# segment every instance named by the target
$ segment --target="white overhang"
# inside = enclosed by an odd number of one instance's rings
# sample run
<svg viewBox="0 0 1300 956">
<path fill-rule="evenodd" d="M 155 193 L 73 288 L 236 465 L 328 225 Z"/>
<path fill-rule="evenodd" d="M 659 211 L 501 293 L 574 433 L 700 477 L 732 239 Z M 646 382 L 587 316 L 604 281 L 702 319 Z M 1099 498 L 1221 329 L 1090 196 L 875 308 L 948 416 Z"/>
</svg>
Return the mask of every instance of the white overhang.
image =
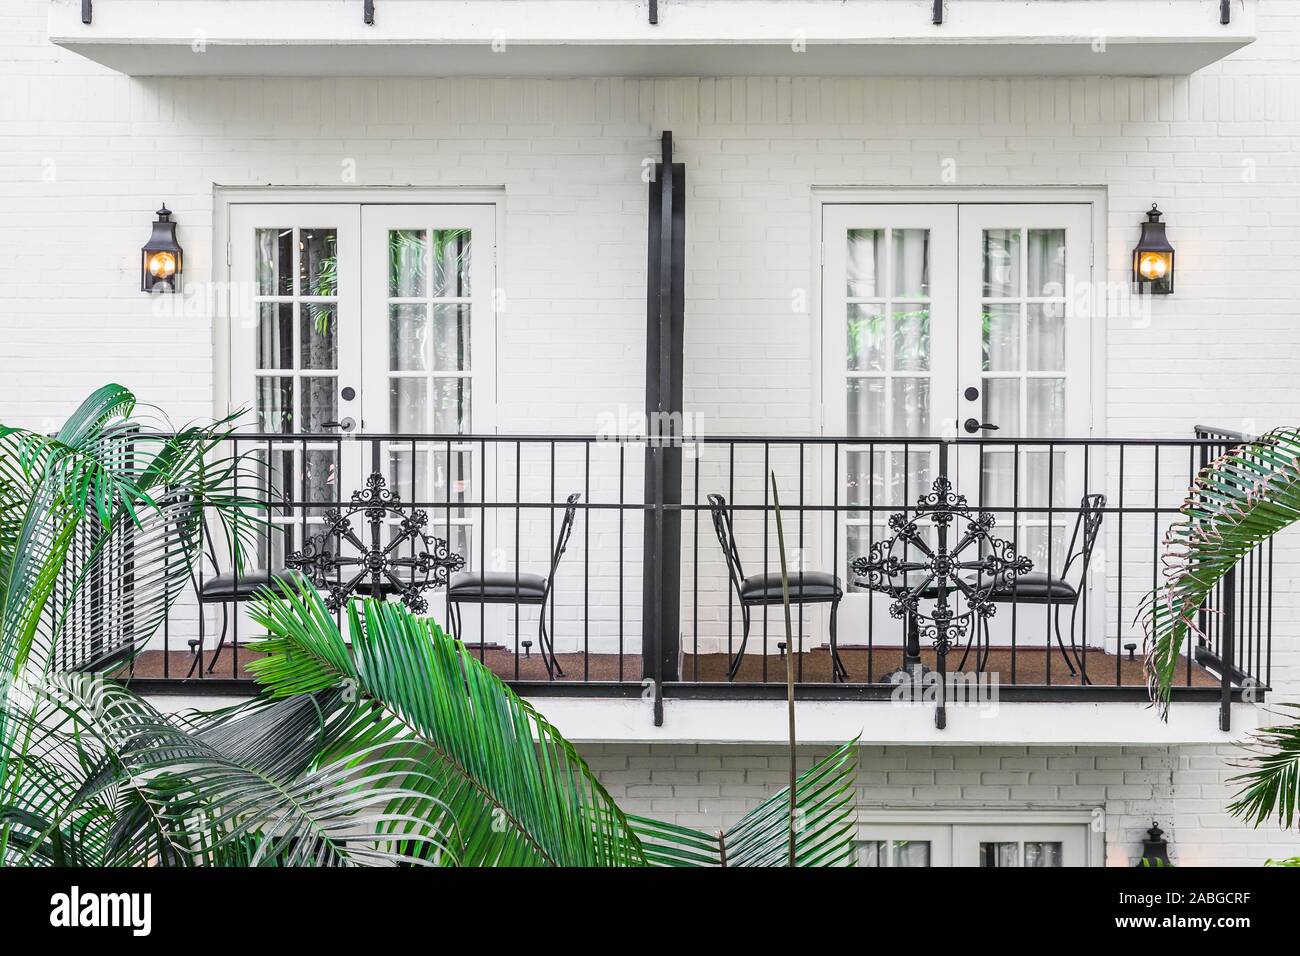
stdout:
<svg viewBox="0 0 1300 956">
<path fill-rule="evenodd" d="M 888 746 L 1171 746 L 1241 742 L 1270 715 L 1254 703 L 1233 703 L 1230 732 L 1218 730 L 1219 704 L 1208 701 L 1174 701 L 1167 721 L 1162 721 L 1149 705 L 1136 701 L 1009 702 L 948 706 L 945 730 L 935 728 L 935 706 L 927 703 L 908 704 L 882 701 L 800 700 L 795 711 L 799 744 L 830 746 L 858 737 L 863 745 Z M 666 699 L 662 726 L 654 726 L 652 701 L 636 698 L 616 698 L 535 696 L 528 699 L 568 739 L 574 743 L 780 745 L 787 742 L 787 713 L 785 700 Z M 247 698 L 180 695 L 148 695 L 153 704 L 168 713 L 186 709 L 213 710 Z"/>
<path fill-rule="evenodd" d="M 374 0 L 374 24 L 363 21 L 363 0 L 91 0 L 90 23 L 83 23 L 83 0 L 50 0 L 49 35 L 53 43 L 131 76 L 708 76 L 749 75 L 838 76 L 1187 75 L 1254 41 L 1256 0 L 1231 0 L 1229 24 L 1220 23 L 1220 0 L 945 0 L 943 24 L 932 23 L 933 0 L 658 0 L 659 23 L 649 23 L 648 0 Z"/>
</svg>

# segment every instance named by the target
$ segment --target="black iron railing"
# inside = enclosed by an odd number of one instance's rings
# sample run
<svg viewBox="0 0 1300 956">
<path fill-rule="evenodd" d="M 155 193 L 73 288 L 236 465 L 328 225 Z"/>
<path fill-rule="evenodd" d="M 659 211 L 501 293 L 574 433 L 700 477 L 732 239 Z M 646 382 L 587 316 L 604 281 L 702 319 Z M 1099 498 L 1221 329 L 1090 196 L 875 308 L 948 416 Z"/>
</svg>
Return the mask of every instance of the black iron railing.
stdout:
<svg viewBox="0 0 1300 956">
<path fill-rule="evenodd" d="M 230 454 L 244 455 L 265 480 L 258 489 L 271 525 L 257 544 L 257 568 L 278 568 L 323 529 L 326 509 L 342 506 L 377 471 L 405 508 L 426 511 L 428 532 L 464 558 L 466 571 L 488 571 L 521 591 L 531 574 L 547 575 L 570 494 L 577 494 L 573 535 L 556 568 L 544 614 L 560 667 L 551 674 L 543 662 L 537 609 L 522 601 L 461 601 L 459 634 L 479 659 L 525 693 L 640 695 L 649 683 L 664 696 L 775 696 L 784 693 L 785 655 L 793 653 L 801 695 L 837 698 L 888 698 L 907 661 L 933 667 L 936 650 L 924 640 L 909 647 L 907 622 L 890 615 L 896 595 L 868 588 L 851 566 L 889 534 L 892 515 L 914 516 L 919 498 L 944 478 L 1043 579 L 1056 583 L 1037 593 L 1021 584 L 993 596 L 997 611 L 946 656 L 947 671 L 995 681 L 1005 699 L 1140 699 L 1144 693 L 1142 608 L 1162 579 L 1161 542 L 1199 468 L 1239 440 L 1231 433 L 1201 428 L 1193 439 L 958 439 L 740 436 L 690 439 L 673 447 L 683 474 L 681 504 L 646 503 L 644 440 L 582 436 L 247 435 L 230 438 Z M 236 569 L 210 535 L 190 592 L 180 598 L 161 630 L 119 676 L 155 689 L 247 689 L 251 627 L 245 605 L 204 598 L 219 574 L 249 581 L 253 568 Z M 1265 543 L 1224 580 L 1200 615 L 1198 636 L 1180 669 L 1175 696 L 1227 704 L 1267 689 L 1271 679 L 1273 552 Z M 95 608 L 112 607 L 113 633 L 64 647 L 68 668 L 101 663 L 133 640 L 130 541 L 112 561 L 82 585 Z M 757 588 L 779 569 L 770 473 L 780 488 L 789 564 L 796 587 L 792 635 L 788 642 L 778 602 L 752 602 Z M 677 563 L 674 619 L 651 613 L 647 558 Z M 680 545 L 671 553 L 647 547 L 659 509 L 677 518 Z M 428 591 L 428 613 L 450 626 L 451 594 L 444 588 Z M 1098 523 L 1086 556 L 1075 538 L 1085 500 Z M 725 513 L 740 567 L 731 567 L 714 525 Z M 831 612 L 835 613 L 844 674 L 837 680 L 828 644 Z M 834 603 L 817 600 L 815 585 L 834 575 L 843 593 Z"/>
</svg>

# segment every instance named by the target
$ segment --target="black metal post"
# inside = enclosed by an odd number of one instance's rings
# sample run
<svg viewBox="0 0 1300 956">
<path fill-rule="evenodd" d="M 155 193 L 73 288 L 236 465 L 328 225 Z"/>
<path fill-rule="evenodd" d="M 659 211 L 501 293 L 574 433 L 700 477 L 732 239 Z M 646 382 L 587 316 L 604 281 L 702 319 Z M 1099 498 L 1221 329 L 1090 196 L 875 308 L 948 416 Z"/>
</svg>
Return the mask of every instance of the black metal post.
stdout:
<svg viewBox="0 0 1300 956">
<path fill-rule="evenodd" d="M 932 21 L 934 25 L 942 25 L 944 21 L 944 0 L 933 0 L 933 10 Z"/>
<path fill-rule="evenodd" d="M 366 25 L 373 25 L 375 22 L 375 13 L 374 0 L 364 0 L 363 9 L 363 20 Z"/>
<path fill-rule="evenodd" d="M 1226 571 L 1223 581 L 1223 605 L 1222 609 L 1220 659 L 1220 729 L 1225 732 L 1231 730 L 1231 702 L 1232 680 L 1235 669 L 1235 651 L 1234 647 L 1236 616 L 1236 568 Z"/>
<path fill-rule="evenodd" d="M 683 398 L 685 166 L 672 163 L 672 132 L 662 134 L 662 162 L 655 165 L 655 175 L 649 186 L 649 235 L 646 396 L 647 437 L 645 491 L 646 503 L 643 585 L 643 664 L 645 673 L 655 681 L 655 725 L 662 723 L 662 682 L 679 680 L 680 537 L 682 481 L 681 423 Z"/>
<path fill-rule="evenodd" d="M 658 0 L 649 0 L 649 21 L 650 25 L 658 25 Z"/>
<path fill-rule="evenodd" d="M 81 0 L 81 23 L 88 25 L 92 23 L 92 0 Z"/>
<path fill-rule="evenodd" d="M 938 730 L 946 729 L 946 671 L 947 635 L 937 648 L 936 659 L 939 687 L 939 695 L 935 715 L 935 725 Z M 938 471 L 940 480 L 947 482 L 949 473 L 949 443 L 943 440 L 938 447 Z M 949 522 L 939 520 L 936 524 L 939 554 L 948 554 L 948 544 Z M 937 601 L 940 608 L 947 608 L 947 575 L 940 575 L 937 579 Z M 979 622 L 972 618 L 970 624 L 972 628 L 980 627 Z M 937 5 L 942 0 L 936 0 Z"/>
<path fill-rule="evenodd" d="M 1221 25 L 1229 25 L 1231 21 L 1231 0 L 1220 0 L 1220 21 Z"/>
</svg>

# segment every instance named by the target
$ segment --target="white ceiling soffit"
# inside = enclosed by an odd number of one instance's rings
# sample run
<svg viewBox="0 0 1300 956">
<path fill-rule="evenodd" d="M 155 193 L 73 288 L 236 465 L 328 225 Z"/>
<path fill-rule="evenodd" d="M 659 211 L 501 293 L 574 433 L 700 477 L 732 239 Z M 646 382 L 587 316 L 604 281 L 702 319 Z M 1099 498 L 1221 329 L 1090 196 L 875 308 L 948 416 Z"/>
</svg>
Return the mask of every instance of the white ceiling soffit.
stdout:
<svg viewBox="0 0 1300 956">
<path fill-rule="evenodd" d="M 374 24 L 363 22 L 364 0 L 91 0 L 91 23 L 83 23 L 84 0 L 50 0 L 49 33 L 53 43 L 132 76 L 480 76 L 897 75 L 923 76 L 1038 75 L 1185 75 L 1214 62 L 1255 40 L 1255 0 L 1229 0 L 1230 23 L 1222 24 L 1220 0 L 945 0 L 943 24 L 933 23 L 933 0 L 658 0 L 658 24 L 649 23 L 649 0 L 374 0 Z"/>
</svg>

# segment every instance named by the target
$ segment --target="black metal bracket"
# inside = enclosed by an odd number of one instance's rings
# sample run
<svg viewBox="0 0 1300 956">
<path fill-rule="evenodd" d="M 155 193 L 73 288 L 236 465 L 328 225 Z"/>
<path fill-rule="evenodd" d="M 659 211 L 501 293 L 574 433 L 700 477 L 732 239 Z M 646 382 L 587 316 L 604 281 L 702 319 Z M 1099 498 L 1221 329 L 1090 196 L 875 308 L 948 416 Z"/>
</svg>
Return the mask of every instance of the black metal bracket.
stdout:
<svg viewBox="0 0 1300 956">
<path fill-rule="evenodd" d="M 1221 0 L 1220 5 L 1220 21 L 1221 25 L 1229 25 L 1231 21 L 1231 0 Z"/>
<path fill-rule="evenodd" d="M 92 0 L 81 0 L 81 23 L 89 25 L 92 21 Z"/>
<path fill-rule="evenodd" d="M 375 15 L 374 0 L 364 0 L 363 9 L 363 20 L 366 25 L 374 25 L 375 21 Z"/>
<path fill-rule="evenodd" d="M 650 25 L 658 25 L 658 0 L 649 0 L 648 8 L 649 20 Z"/>
<path fill-rule="evenodd" d="M 933 0 L 933 6 L 932 23 L 935 25 L 942 25 L 944 21 L 944 0 Z"/>
</svg>

